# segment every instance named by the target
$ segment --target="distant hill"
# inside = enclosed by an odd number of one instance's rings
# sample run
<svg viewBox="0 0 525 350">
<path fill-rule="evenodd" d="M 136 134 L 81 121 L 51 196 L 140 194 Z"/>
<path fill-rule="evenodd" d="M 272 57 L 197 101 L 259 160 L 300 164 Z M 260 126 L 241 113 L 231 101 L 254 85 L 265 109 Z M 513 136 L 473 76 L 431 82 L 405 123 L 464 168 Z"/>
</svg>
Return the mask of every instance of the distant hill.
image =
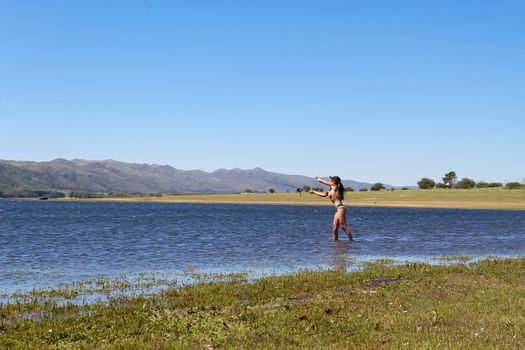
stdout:
<svg viewBox="0 0 525 350">
<path fill-rule="evenodd" d="M 280 192 L 295 191 L 295 187 L 306 185 L 314 187 L 319 185 L 316 181 L 309 177 L 298 175 L 291 175 L 269 172 L 259 168 L 245 170 L 237 168 L 231 169 L 219 169 L 211 173 L 199 170 L 182 170 L 166 165 L 128 163 L 112 160 L 96 161 L 75 159 L 69 160 L 59 158 L 48 162 L 18 161 L 0 160 L 0 189 L 55 190 L 75 190 L 107 193 L 112 192 L 181 194 L 186 193 L 237 193 L 249 188 L 256 192 L 267 192 L 271 187 Z M 344 186 L 349 186 L 357 190 L 371 187 L 370 183 L 358 182 L 350 180 L 343 180 Z"/>
</svg>

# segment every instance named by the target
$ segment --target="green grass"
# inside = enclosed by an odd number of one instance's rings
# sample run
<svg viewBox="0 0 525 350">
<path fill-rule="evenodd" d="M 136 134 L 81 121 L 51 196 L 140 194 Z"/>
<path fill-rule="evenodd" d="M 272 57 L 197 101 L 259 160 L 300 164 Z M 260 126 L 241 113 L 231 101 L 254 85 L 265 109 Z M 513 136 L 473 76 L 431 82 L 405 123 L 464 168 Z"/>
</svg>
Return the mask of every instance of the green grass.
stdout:
<svg viewBox="0 0 525 350">
<path fill-rule="evenodd" d="M 333 271 L 305 272 L 284 276 L 262 278 L 249 283 L 245 275 L 232 276 L 224 281 L 205 282 L 180 288 L 171 288 L 152 296 L 114 297 L 107 302 L 81 306 L 64 305 L 49 299 L 2 305 L 0 309 L 0 349 L 170 349 L 174 348 L 217 349 L 266 349 L 309 348 L 313 349 L 382 348 L 434 349 L 438 348 L 523 349 L 525 344 L 525 259 L 512 260 L 485 260 L 477 263 L 442 266 L 412 263 L 398 266 L 387 261 L 368 264 L 365 270 L 356 272 Z M 109 283 L 104 288 L 113 289 Z"/>
<path fill-rule="evenodd" d="M 351 192 L 346 195 L 345 204 L 351 206 L 423 207 L 428 208 L 448 208 L 481 209 L 525 210 L 525 189 L 512 190 L 496 188 L 463 190 L 455 189 L 413 190 L 405 191 Z M 328 199 L 305 193 L 301 195 L 294 193 L 278 193 L 274 194 L 252 194 L 248 195 L 242 194 L 194 195 L 186 195 L 159 197 L 106 198 L 102 199 L 87 199 L 78 201 L 158 202 L 163 203 L 206 203 L 229 204 L 268 204 L 291 205 L 332 205 Z"/>
</svg>

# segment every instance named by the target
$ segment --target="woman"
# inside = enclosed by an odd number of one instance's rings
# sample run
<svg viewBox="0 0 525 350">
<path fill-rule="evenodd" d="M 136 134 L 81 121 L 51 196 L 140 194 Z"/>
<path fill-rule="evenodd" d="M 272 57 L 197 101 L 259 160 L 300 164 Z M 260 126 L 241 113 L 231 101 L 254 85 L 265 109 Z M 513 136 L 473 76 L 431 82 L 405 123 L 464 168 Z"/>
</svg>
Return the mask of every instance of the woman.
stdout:
<svg viewBox="0 0 525 350">
<path fill-rule="evenodd" d="M 340 226 L 344 231 L 349 240 L 353 240 L 351 233 L 346 223 L 346 208 L 342 201 L 344 198 L 344 188 L 341 182 L 341 179 L 337 176 L 330 176 L 330 180 L 329 182 L 322 179 L 318 176 L 314 178 L 319 182 L 330 187 L 330 192 L 321 192 L 310 190 L 309 193 L 312 194 L 316 194 L 322 197 L 326 197 L 328 196 L 334 205 L 336 211 L 334 216 L 333 225 L 333 240 L 338 240 L 338 232 Z"/>
</svg>

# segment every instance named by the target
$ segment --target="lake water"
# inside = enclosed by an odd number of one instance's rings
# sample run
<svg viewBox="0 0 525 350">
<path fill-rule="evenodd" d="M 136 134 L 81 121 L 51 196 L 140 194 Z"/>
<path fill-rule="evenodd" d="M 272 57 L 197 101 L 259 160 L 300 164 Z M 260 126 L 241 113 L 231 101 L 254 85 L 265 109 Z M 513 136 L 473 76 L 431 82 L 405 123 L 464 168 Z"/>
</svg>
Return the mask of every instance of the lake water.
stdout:
<svg viewBox="0 0 525 350">
<path fill-rule="evenodd" d="M 82 203 L 0 200 L 0 293 L 57 285 L 62 282 L 146 271 L 181 271 L 192 268 L 205 272 L 230 272 L 250 270 L 262 273 L 282 273 L 301 268 L 329 267 L 340 263 L 342 256 L 360 261 L 382 258 L 428 261 L 436 257 L 466 255 L 476 257 L 492 256 L 513 257 L 525 255 L 525 212 L 473 210 L 378 208 L 350 207 L 346 215 L 355 240 L 349 243 L 341 231 L 339 243 L 331 240 L 331 225 L 334 209 L 330 207 L 289 206 L 119 203 Z"/>
</svg>

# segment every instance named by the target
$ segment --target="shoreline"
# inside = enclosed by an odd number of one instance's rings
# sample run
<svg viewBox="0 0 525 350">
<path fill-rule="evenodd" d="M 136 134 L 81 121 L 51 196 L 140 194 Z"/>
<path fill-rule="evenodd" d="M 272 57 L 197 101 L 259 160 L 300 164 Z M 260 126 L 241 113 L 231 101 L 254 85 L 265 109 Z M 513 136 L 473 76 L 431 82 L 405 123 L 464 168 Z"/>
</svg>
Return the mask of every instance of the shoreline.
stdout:
<svg viewBox="0 0 525 350">
<path fill-rule="evenodd" d="M 104 285 L 110 282 L 116 285 L 117 283 L 129 289 L 133 289 L 133 280 L 161 280 L 163 284 L 158 286 L 160 291 L 171 285 L 198 285 L 201 277 L 215 281 L 225 276 L 242 275 L 249 281 L 253 282 L 262 278 L 280 277 L 294 275 L 301 272 L 316 272 L 334 270 L 345 271 L 349 273 L 364 271 L 371 264 L 385 263 L 390 266 L 402 266 L 408 264 L 425 264 L 431 266 L 453 266 L 459 264 L 475 264 L 489 259 L 504 260 L 508 259 L 515 260 L 525 259 L 525 257 L 513 255 L 466 255 L 450 256 L 440 255 L 424 257 L 395 256 L 347 257 L 340 255 L 333 256 L 330 263 L 305 265 L 287 268 L 283 266 L 239 266 L 235 265 L 222 268 L 187 267 L 159 270 L 139 270 L 135 271 L 128 269 L 111 273 L 99 273 L 80 279 L 75 278 L 56 280 L 48 279 L 47 282 L 31 280 L 27 276 L 38 273 L 33 270 L 15 270 L 7 272 L 14 277 L 10 280 L 6 280 L 2 290 L 0 290 L 0 302 L 5 304 L 32 295 L 60 294 L 59 290 L 73 290 L 77 286 L 84 286 L 103 282 Z M 63 299 L 76 305 L 84 297 L 81 292 L 86 292 L 80 288 L 74 297 L 70 297 Z M 71 272 L 39 270 L 39 273 L 50 274 L 57 273 L 65 278 Z M 200 276 L 191 283 L 193 276 Z M 97 298 L 88 298 L 93 300 Z"/>
<path fill-rule="evenodd" d="M 417 263 L 393 265 L 387 261 L 378 261 L 368 264 L 364 270 L 350 272 L 338 270 L 302 271 L 289 275 L 265 277 L 250 282 L 243 274 L 226 275 L 214 281 L 204 280 L 198 284 L 182 286 L 175 285 L 165 291 L 149 294 L 147 289 L 163 281 L 145 278 L 139 281 L 139 294 L 128 296 L 119 295 L 118 291 L 127 285 L 125 280 L 95 282 L 61 290 L 50 290 L 48 294 L 30 293 L 24 303 L 0 305 L 0 348 L 54 348 L 58 347 L 87 348 L 111 347 L 140 349 L 161 348 L 350 348 L 440 348 L 445 340 L 451 348 L 490 348 L 499 347 L 522 348 L 525 343 L 525 320 L 515 316 L 523 311 L 525 258 L 509 259 L 487 259 L 477 262 L 440 266 Z M 106 302 L 80 306 L 63 305 L 59 301 L 92 288 L 108 295 Z"/>
<path fill-rule="evenodd" d="M 471 209 L 486 210 L 525 210 L 525 190 L 492 190 L 481 189 L 477 190 L 421 190 L 399 191 L 363 192 L 352 192 L 347 194 L 344 202 L 347 207 L 378 207 L 411 208 Z M 142 203 L 168 203 L 191 204 L 221 204 L 250 205 L 282 205 L 305 206 L 332 206 L 328 199 L 305 194 L 299 195 L 295 193 L 279 193 L 277 194 L 203 194 L 179 195 L 160 197 L 95 198 L 83 199 L 78 198 L 56 199 L 49 199 L 49 201 L 58 202 L 68 201 L 77 202 L 103 202 Z"/>
</svg>

